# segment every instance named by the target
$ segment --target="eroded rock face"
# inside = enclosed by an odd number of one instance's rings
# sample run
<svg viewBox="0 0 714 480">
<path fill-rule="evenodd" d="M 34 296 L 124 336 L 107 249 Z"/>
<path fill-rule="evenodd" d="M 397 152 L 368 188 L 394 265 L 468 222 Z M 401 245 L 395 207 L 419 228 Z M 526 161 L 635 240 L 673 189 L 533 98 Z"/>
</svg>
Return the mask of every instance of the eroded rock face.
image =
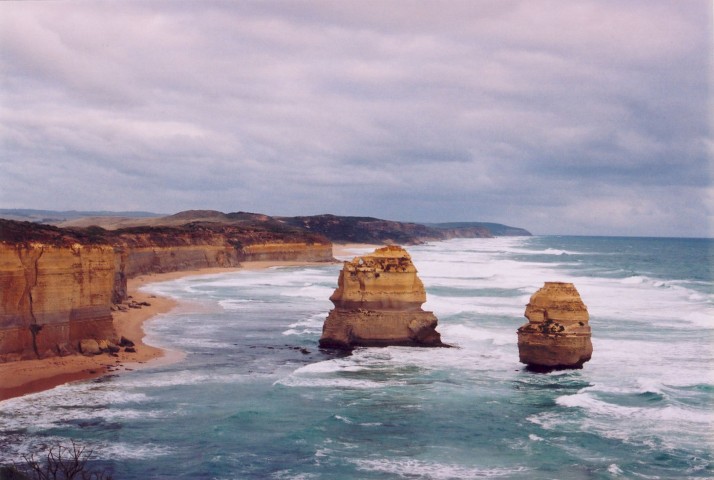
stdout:
<svg viewBox="0 0 714 480">
<path fill-rule="evenodd" d="M 396 345 L 419 346 L 444 346 L 436 329 L 437 319 L 432 312 L 422 311 L 421 306 L 426 300 L 426 292 L 408 253 L 402 247 L 388 246 L 376 250 L 372 254 L 359 257 L 345 263 L 338 279 L 338 287 L 330 298 L 335 307 L 329 314 L 324 324 L 320 347 L 350 349 L 357 346 L 377 346 Z"/>
<path fill-rule="evenodd" d="M 110 308 L 115 273 L 114 252 L 110 246 L 85 246 L 77 244 L 66 246 L 56 246 L 34 243 L 25 245 L 0 245 L 0 361 L 61 355 L 68 351 L 76 350 L 78 341 L 84 338 L 104 338 L 113 339 L 115 335 Z"/>
<path fill-rule="evenodd" d="M 520 361 L 534 370 L 544 371 L 568 368 L 579 368 L 590 359 L 593 351 L 588 311 L 573 283 L 546 282 L 544 286 L 532 295 L 525 311 L 525 315 L 530 321 L 518 329 L 518 344 Z"/>
</svg>

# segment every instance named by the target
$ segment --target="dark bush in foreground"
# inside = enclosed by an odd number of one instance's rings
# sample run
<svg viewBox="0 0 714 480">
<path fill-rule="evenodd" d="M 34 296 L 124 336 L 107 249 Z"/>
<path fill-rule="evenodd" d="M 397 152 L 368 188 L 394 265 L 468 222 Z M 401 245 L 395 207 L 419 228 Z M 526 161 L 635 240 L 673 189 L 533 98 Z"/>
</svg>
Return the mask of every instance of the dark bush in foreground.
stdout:
<svg viewBox="0 0 714 480">
<path fill-rule="evenodd" d="M 37 457 L 33 454 L 22 456 L 24 461 L 12 466 L 0 466 L 0 480 L 111 480 L 111 476 L 107 475 L 104 471 L 95 471 L 88 468 L 87 463 L 94 452 L 72 441 L 70 445 L 57 445 L 50 448 L 47 453 Z"/>
</svg>

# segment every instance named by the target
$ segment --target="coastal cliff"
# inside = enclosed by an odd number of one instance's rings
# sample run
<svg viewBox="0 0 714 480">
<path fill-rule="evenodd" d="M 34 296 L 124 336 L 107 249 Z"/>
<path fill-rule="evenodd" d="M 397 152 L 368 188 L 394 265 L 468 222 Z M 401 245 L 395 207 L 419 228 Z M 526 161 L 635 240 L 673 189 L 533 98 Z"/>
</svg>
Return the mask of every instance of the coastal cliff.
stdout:
<svg viewBox="0 0 714 480">
<path fill-rule="evenodd" d="M 378 346 L 395 345 L 418 346 L 442 346 L 440 335 L 435 329 L 438 321 L 432 312 L 422 311 L 421 306 L 426 300 L 426 292 L 408 253 L 399 246 L 387 246 L 376 250 L 371 254 L 356 258 L 350 262 L 345 262 L 338 279 L 338 287 L 330 298 L 335 308 L 330 311 L 323 327 L 323 332 L 319 342 L 320 346 L 326 348 L 351 349 L 357 346 Z"/>
<path fill-rule="evenodd" d="M 288 243 L 270 243 L 247 245 L 241 249 L 241 258 L 245 261 L 285 261 L 316 262 L 333 261 L 332 244 L 328 242 L 316 243 Z"/>
<path fill-rule="evenodd" d="M 46 225 L 0 220 L 0 362 L 78 353 L 80 341 L 87 339 L 117 341 L 111 314 L 111 306 L 126 299 L 127 279 L 143 274 L 191 270 L 210 267 L 238 267 L 242 262 L 259 260 L 278 261 L 332 261 L 332 245 L 325 238 L 312 233 L 254 228 L 215 224 L 190 224 L 173 227 L 140 227 L 108 231 L 98 227 L 66 229 Z"/>
<path fill-rule="evenodd" d="M 590 359 L 593 351 L 588 311 L 573 283 L 546 282 L 544 286 L 532 295 L 525 311 L 525 315 L 529 321 L 517 330 L 520 361 L 533 370 L 546 371 L 554 369 L 579 368 Z"/>
<path fill-rule="evenodd" d="M 77 352 L 79 340 L 87 338 L 116 340 L 110 308 L 115 277 L 115 255 L 112 247 L 107 245 L 83 245 L 76 243 L 64 246 L 39 243 L 14 245 L 0 244 L 0 360 L 14 360 L 62 355 Z"/>
</svg>

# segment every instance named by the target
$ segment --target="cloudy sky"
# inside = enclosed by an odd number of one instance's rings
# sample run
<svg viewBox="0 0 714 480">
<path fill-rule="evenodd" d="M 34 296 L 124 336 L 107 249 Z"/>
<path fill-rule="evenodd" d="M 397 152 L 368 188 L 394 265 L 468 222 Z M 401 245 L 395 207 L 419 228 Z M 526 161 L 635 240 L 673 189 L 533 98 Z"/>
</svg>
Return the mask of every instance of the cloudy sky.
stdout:
<svg viewBox="0 0 714 480">
<path fill-rule="evenodd" d="M 538 234 L 582 234 L 714 236 L 713 142 L 711 130 L 712 2 L 708 0 L 659 0 L 279 1 L 147 1 L 0 2 L 0 208 L 143 210 L 166 213 L 198 208 L 286 215 L 330 213 L 416 221 L 494 221 L 524 227 Z"/>
</svg>

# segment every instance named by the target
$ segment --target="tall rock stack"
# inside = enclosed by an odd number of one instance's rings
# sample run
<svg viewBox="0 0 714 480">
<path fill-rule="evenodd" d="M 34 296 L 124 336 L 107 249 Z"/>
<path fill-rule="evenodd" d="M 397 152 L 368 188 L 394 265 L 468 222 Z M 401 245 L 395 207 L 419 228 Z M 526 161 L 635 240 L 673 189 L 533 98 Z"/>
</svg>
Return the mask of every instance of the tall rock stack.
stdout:
<svg viewBox="0 0 714 480">
<path fill-rule="evenodd" d="M 570 368 L 581 368 L 584 363 L 590 359 L 593 351 L 588 311 L 573 283 L 546 282 L 544 286 L 531 296 L 530 301 L 526 307 L 525 314 L 529 321 L 518 329 L 518 343 L 520 362 L 527 364 L 530 369 L 540 371 Z"/>
<path fill-rule="evenodd" d="M 426 292 L 408 253 L 400 246 L 387 246 L 376 250 L 372 254 L 359 257 L 345 263 L 338 280 L 338 287 L 330 298 L 335 307 L 329 314 L 324 324 L 322 336 L 319 342 L 320 346 L 328 348 L 351 349 L 357 346 L 382 346 L 393 345 L 416 346 L 444 346 L 436 329 L 437 319 L 432 312 L 423 311 L 421 306 L 426 300 Z"/>
</svg>

